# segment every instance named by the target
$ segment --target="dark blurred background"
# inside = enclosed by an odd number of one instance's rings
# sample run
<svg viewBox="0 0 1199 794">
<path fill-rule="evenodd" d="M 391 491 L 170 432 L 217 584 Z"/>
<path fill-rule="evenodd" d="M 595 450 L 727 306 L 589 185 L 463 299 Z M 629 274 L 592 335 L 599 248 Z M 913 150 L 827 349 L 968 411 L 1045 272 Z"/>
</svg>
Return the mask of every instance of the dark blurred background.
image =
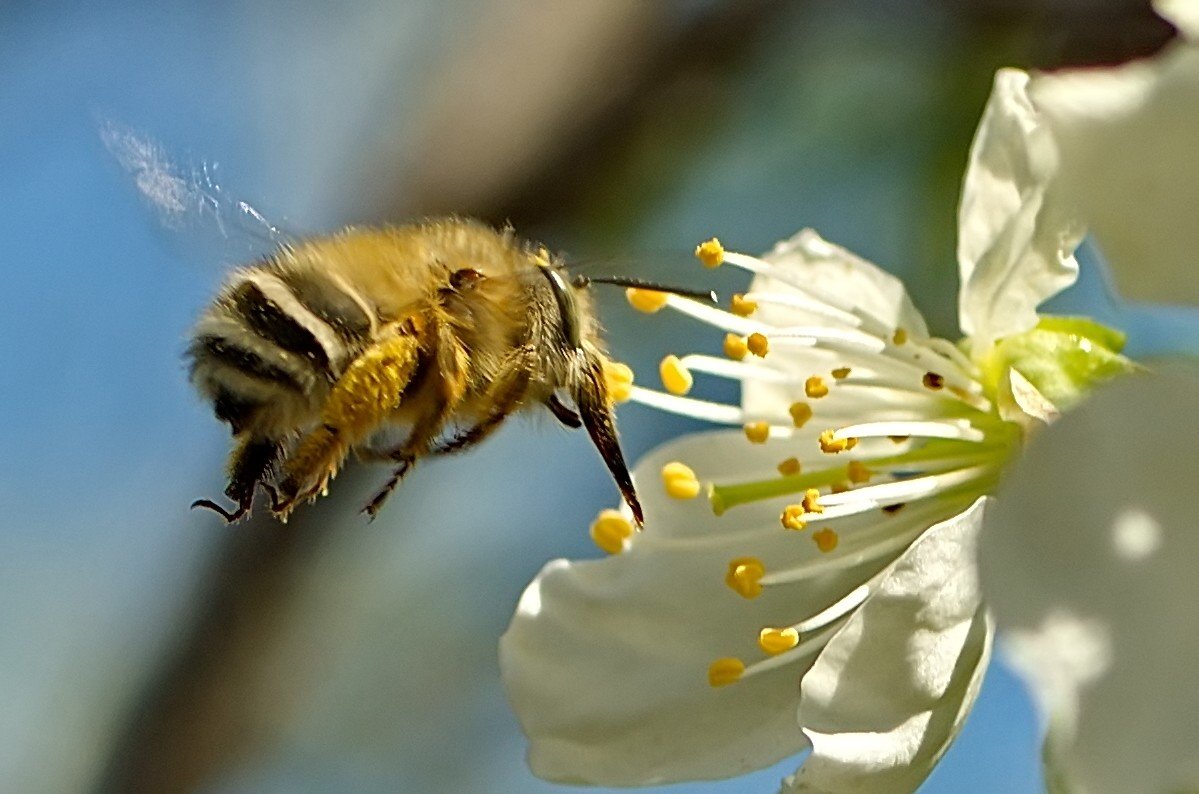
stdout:
<svg viewBox="0 0 1199 794">
<path fill-rule="evenodd" d="M 514 225 L 521 232 L 598 269 L 684 283 L 703 277 L 688 258 L 693 244 L 714 234 L 738 251 L 759 252 L 806 225 L 904 277 L 936 332 L 955 335 L 955 202 L 971 136 L 997 67 L 1111 63 L 1156 51 L 1173 33 L 1144 3 L 1127 0 L 795 0 L 574 0 L 368 1 L 350 5 L 261 3 L 0 4 L 0 380 L 0 782 L 3 791 L 290 791 L 546 792 L 564 790 L 531 778 L 523 763 L 523 741 L 501 692 L 494 646 L 525 583 L 552 556 L 596 556 L 585 527 L 617 495 L 586 437 L 539 423 L 516 421 L 472 455 L 420 465 L 373 525 L 356 512 L 386 471 L 352 466 L 327 498 L 283 527 L 261 516 L 232 528 L 186 505 L 220 492 L 227 435 L 188 387 L 180 356 L 188 326 L 232 262 L 218 241 L 164 232 L 100 141 L 97 118 L 115 119 L 162 141 L 184 162 L 214 162 L 225 189 L 300 234 L 450 211 Z M 1018 684 L 996 663 L 968 727 L 926 787 L 928 791 L 1041 791 L 1035 718 Z M 600 298 L 612 352 L 650 377 L 662 353 L 708 345 L 687 322 L 634 314 L 615 290 Z M 632 458 L 694 424 L 630 405 L 620 415 L 627 454 Z M 1146 347 L 1167 328 L 1113 305 L 1094 277 L 1061 304 L 1126 319 Z M 676 792 L 771 791 L 797 759 L 747 779 L 675 787 Z M 709 283 L 727 292 L 737 277 L 720 273 Z"/>
</svg>

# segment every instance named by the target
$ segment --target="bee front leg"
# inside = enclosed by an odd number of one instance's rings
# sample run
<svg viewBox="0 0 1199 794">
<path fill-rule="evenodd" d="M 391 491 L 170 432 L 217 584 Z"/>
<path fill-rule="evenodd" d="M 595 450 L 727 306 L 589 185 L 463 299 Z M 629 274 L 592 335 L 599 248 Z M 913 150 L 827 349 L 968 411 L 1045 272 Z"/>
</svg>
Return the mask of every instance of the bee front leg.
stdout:
<svg viewBox="0 0 1199 794">
<path fill-rule="evenodd" d="M 201 507 L 211 510 L 221 515 L 227 523 L 233 523 L 249 513 L 256 487 L 260 485 L 267 490 L 272 502 L 276 501 L 272 488 L 263 480 L 279 453 L 279 444 L 272 440 L 243 435 L 231 454 L 228 465 L 229 481 L 224 493 L 238 505 L 231 513 L 212 500 L 200 499 L 192 503 L 191 508 Z"/>
<path fill-rule="evenodd" d="M 377 343 L 362 353 L 350 364 L 334 386 L 322 410 L 321 425 L 305 434 L 284 463 L 278 497 L 271 510 L 284 521 L 297 503 L 323 493 L 330 479 L 335 476 L 349 450 L 376 429 L 396 407 L 415 370 L 420 351 L 416 338 L 409 335 L 398 335 Z"/>
</svg>

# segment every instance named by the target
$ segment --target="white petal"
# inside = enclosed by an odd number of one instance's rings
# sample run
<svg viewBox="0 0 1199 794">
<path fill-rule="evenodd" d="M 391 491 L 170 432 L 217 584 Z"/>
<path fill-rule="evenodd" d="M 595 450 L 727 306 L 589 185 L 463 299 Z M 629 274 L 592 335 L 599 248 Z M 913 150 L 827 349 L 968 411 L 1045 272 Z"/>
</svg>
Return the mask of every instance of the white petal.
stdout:
<svg viewBox="0 0 1199 794">
<path fill-rule="evenodd" d="M 1112 268 L 1119 292 L 1130 299 L 1174 303 L 1199 303 L 1199 272 L 1196 252 L 1199 248 L 1199 224 L 1195 223 L 1194 208 L 1199 205 L 1199 160 L 1194 143 L 1199 139 L 1199 47 L 1177 42 L 1153 58 L 1106 69 L 1071 70 L 1036 76 L 1029 90 L 1032 100 L 1055 139 L 1059 155 L 1062 182 Z"/>
<path fill-rule="evenodd" d="M 1022 666 L 1055 729 L 1057 761 L 1089 792 L 1188 791 L 1199 787 L 1199 758 L 1193 751 L 1199 731 L 1199 632 L 1195 631 L 1195 604 L 1199 602 L 1199 528 L 1194 507 L 1199 435 L 1199 380 L 1192 373 L 1129 377 L 1101 389 L 1033 439 L 988 515 L 981 544 L 984 591 L 1017 662 Z"/>
<path fill-rule="evenodd" d="M 807 792 L 890 792 L 914 790 L 930 771 L 956 735 L 977 694 L 989 656 L 991 630 L 981 603 L 974 564 L 976 539 L 986 499 L 982 498 L 962 513 L 930 529 L 896 563 L 879 588 L 827 646 L 803 681 L 798 720 L 813 743 L 813 753 L 789 783 L 791 790 Z"/>
<path fill-rule="evenodd" d="M 1037 305 L 1076 281 L 1078 269 L 1073 253 L 1084 232 L 1055 185 L 1057 165 L 1053 144 L 1027 94 L 1028 74 L 1007 68 L 996 73 L 993 89 L 972 145 L 959 208 L 958 256 L 962 287 L 958 301 L 962 333 L 983 342 L 1035 327 Z"/>
</svg>

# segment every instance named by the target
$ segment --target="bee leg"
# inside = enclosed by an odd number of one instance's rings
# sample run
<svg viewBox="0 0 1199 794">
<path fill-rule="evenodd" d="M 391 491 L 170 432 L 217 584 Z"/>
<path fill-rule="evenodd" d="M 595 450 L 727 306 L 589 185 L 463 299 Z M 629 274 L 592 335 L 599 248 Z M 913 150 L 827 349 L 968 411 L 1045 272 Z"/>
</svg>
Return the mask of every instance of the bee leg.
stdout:
<svg viewBox="0 0 1199 794">
<path fill-rule="evenodd" d="M 526 392 L 531 379 L 529 361 L 536 353 L 531 347 L 524 347 L 506 361 L 488 393 L 488 397 L 494 409 L 481 421 L 432 449 L 431 454 L 444 455 L 462 451 L 481 442 L 497 429 L 506 417 L 513 412 Z M 562 405 L 564 411 L 570 411 Z"/>
<path fill-rule="evenodd" d="M 361 354 L 350 364 L 334 386 L 322 410 L 321 425 L 303 435 L 285 463 L 279 486 L 279 497 L 271 510 L 284 521 L 300 500 L 314 497 L 325 490 L 329 481 L 337 472 L 349 450 L 377 428 L 396 407 L 416 368 L 419 352 L 418 340 L 412 335 L 397 335 L 376 343 Z"/>
<path fill-rule="evenodd" d="M 262 480 L 279 454 L 279 443 L 269 439 L 246 436 L 242 437 L 230 456 L 228 467 L 230 480 L 224 494 L 237 503 L 237 508 L 231 512 L 226 510 L 211 500 L 201 499 L 192 503 L 191 508 L 202 507 L 217 512 L 230 524 L 249 514 L 255 489 L 259 484 L 266 489 L 272 501 L 276 501 L 271 487 Z"/>
<path fill-rule="evenodd" d="M 546 403 L 552 414 L 565 426 L 572 429 L 579 429 L 582 425 L 582 419 L 577 413 L 562 403 L 556 395 L 551 394 Z"/>
</svg>

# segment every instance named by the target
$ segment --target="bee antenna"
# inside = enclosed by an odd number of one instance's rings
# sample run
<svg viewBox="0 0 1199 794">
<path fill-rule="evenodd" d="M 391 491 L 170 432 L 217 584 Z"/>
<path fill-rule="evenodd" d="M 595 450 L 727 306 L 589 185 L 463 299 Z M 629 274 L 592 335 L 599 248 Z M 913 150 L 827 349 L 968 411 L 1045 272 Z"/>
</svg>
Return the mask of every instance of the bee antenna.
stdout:
<svg viewBox="0 0 1199 794">
<path fill-rule="evenodd" d="M 577 288 L 582 288 L 592 284 L 604 284 L 663 292 L 715 304 L 719 303 L 718 297 L 715 291 L 695 290 L 661 284 L 640 279 L 615 276 L 593 277 L 578 275 L 571 282 Z"/>
</svg>

